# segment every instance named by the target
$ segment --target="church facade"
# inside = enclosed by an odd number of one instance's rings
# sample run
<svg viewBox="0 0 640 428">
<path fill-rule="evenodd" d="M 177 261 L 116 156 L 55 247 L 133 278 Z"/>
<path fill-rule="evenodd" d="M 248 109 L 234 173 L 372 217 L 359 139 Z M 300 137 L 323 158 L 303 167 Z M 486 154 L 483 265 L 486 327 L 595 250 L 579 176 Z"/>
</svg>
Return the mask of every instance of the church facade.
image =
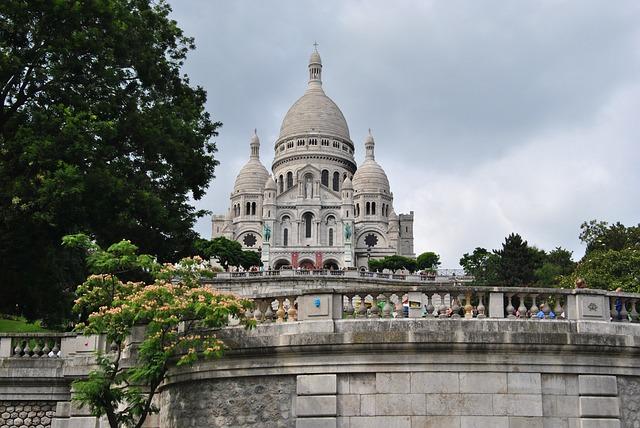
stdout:
<svg viewBox="0 0 640 428">
<path fill-rule="evenodd" d="M 365 268 L 369 259 L 393 255 L 414 256 L 413 243 L 413 210 L 408 214 L 396 214 L 393 207 L 393 196 L 386 173 L 375 159 L 375 141 L 370 131 L 364 142 L 365 159 L 359 167 L 354 159 L 355 146 L 351 139 L 347 123 L 340 109 L 324 92 L 322 85 L 322 63 L 318 52 L 314 49 L 308 65 L 309 78 L 307 90 L 290 108 L 282 123 L 279 136 L 275 144 L 275 156 L 269 173 L 260 160 L 260 140 L 255 132 L 251 139 L 249 160 L 238 173 L 230 199 L 230 207 L 226 215 L 214 215 L 212 219 L 212 238 L 223 236 L 241 243 L 244 249 L 261 251 L 264 269 L 278 269 L 284 266 L 335 269 L 354 267 Z"/>
</svg>

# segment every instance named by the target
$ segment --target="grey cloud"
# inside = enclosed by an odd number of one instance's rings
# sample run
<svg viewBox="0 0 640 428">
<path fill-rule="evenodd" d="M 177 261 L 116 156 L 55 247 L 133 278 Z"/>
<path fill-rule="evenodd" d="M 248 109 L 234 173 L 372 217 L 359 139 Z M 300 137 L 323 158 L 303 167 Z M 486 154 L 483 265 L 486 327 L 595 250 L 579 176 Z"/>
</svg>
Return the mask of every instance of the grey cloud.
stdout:
<svg viewBox="0 0 640 428">
<path fill-rule="evenodd" d="M 633 161 L 638 161 L 637 105 L 630 101 L 640 83 L 640 3 L 632 1 L 541 1 L 533 2 L 471 1 L 395 2 L 377 1 L 274 2 L 173 0 L 174 17 L 187 34 L 196 37 L 197 50 L 191 53 L 185 69 L 194 83 L 204 86 L 209 93 L 208 110 L 225 124 L 216 140 L 221 163 L 207 196 L 196 205 L 220 213 L 226 211 L 234 177 L 247 158 L 250 131 L 257 126 L 262 143 L 262 161 L 269 169 L 274 142 L 286 110 L 303 93 L 306 83 L 306 63 L 315 39 L 324 62 L 323 85 L 345 114 L 360 160 L 366 129 L 373 128 L 378 159 L 389 175 L 397 211 L 415 210 L 417 251 L 432 249 L 442 252 L 446 266 L 455 266 L 461 254 L 480 244 L 494 249 L 508 232 L 516 231 L 544 248 L 562 245 L 581 252 L 577 237 L 579 223 L 592 217 L 638 223 L 637 186 L 640 178 Z M 202 219 L 196 227 L 202 236 L 209 236 L 208 219 Z"/>
</svg>

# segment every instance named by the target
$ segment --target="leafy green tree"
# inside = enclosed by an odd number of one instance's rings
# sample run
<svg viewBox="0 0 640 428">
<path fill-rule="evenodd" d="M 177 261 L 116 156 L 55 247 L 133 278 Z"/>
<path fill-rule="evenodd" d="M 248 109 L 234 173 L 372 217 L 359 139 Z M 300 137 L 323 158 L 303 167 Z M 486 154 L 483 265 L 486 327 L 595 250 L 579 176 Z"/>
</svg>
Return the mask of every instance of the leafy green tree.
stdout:
<svg viewBox="0 0 640 428">
<path fill-rule="evenodd" d="M 191 85 L 180 69 L 193 43 L 169 16 L 170 8 L 166 1 L 136 0 L 79 1 L 7 0 L 0 2 L 0 206 L 0 269 L 3 273 L 0 311 L 18 311 L 30 318 L 61 318 L 68 310 L 74 286 L 84 277 L 82 260 L 73 249 L 59 247 L 60 239 L 67 234 L 85 230 L 103 245 L 128 238 L 163 261 L 173 261 L 190 253 L 196 235 L 191 226 L 204 211 L 196 211 L 189 203 L 189 197 L 200 199 L 213 176 L 215 145 L 209 141 L 220 125 L 205 112 L 206 91 Z"/>
<path fill-rule="evenodd" d="M 137 255 L 137 248 L 128 241 L 122 241 L 103 250 L 85 236 L 75 235 L 65 238 L 65 245 L 83 249 L 88 252 L 87 265 L 92 274 L 77 289 L 75 312 L 89 314 L 86 322 L 76 325 L 76 331 L 86 334 L 105 334 L 112 345 L 112 352 L 96 354 L 97 368 L 91 371 L 86 379 L 74 381 L 75 400 L 83 406 L 88 406 L 94 416 L 106 416 L 111 428 L 128 427 L 141 428 L 149 414 L 159 412 L 153 404 L 153 400 L 173 360 L 179 365 L 194 363 L 198 358 L 221 357 L 226 346 L 210 329 L 227 325 L 230 316 L 240 318 L 251 302 L 201 287 L 200 278 L 213 275 L 201 258 L 188 258 L 175 265 L 167 264 L 160 266 L 150 255 Z M 123 359 L 123 349 L 134 328 L 144 326 L 143 338 L 137 347 L 134 358 Z M 139 282 L 124 282 L 118 275 L 130 271 L 145 271 L 154 276 L 154 283 L 149 285 Z M 244 319 L 249 328 L 254 323 Z"/>
<path fill-rule="evenodd" d="M 241 255 L 240 264 L 244 269 L 249 269 L 252 267 L 257 267 L 262 266 L 261 256 L 259 252 L 244 250 Z"/>
<path fill-rule="evenodd" d="M 440 260 L 440 256 L 434 252 L 423 252 L 418 256 L 416 260 L 417 264 L 417 269 L 424 270 L 424 269 L 431 270 L 437 269 L 440 264 L 441 264 Z"/>
<path fill-rule="evenodd" d="M 505 285 L 510 286 L 525 286 L 534 283 L 535 279 L 535 270 L 542 266 L 544 262 L 545 252 L 533 247 L 529 247 L 527 241 L 524 241 L 520 235 L 513 233 L 506 237 L 501 249 L 493 252 L 499 257 L 498 265 L 498 280 Z"/>
<path fill-rule="evenodd" d="M 577 266 L 574 273 L 562 278 L 562 285 L 568 287 L 572 287 L 576 278 L 581 278 L 585 280 L 589 288 L 594 288 L 608 290 L 614 290 L 620 287 L 627 292 L 640 292 L 640 249 L 629 248 L 625 248 L 620 250 L 598 250 L 592 251 L 583 258 Z"/>
<path fill-rule="evenodd" d="M 535 269 L 534 273 L 536 285 L 543 286 L 557 286 L 561 284 L 562 277 L 570 274 L 574 271 L 576 264 L 572 259 L 572 252 L 557 246 L 556 248 L 547 254 L 544 258 L 543 264 L 539 268 Z"/>
<path fill-rule="evenodd" d="M 394 271 L 402 269 L 406 269 L 410 272 L 415 272 L 417 267 L 417 263 L 415 259 L 407 257 L 396 255 L 388 256 L 378 260 L 372 259 L 369 260 L 369 270 L 381 271 L 387 269 Z"/>
<path fill-rule="evenodd" d="M 239 242 L 222 237 L 218 237 L 212 240 L 207 240 L 201 239 L 196 242 L 195 246 L 198 253 L 200 255 L 207 258 L 215 257 L 226 270 L 231 266 L 240 266 L 243 260 L 243 253 L 242 246 Z"/>
<path fill-rule="evenodd" d="M 579 239 L 587 245 L 586 254 L 590 253 L 597 250 L 621 250 L 629 248 L 640 248 L 640 225 L 637 226 L 627 227 L 619 222 L 610 225 L 603 221 L 591 220 L 580 225 L 581 231 Z"/>
<path fill-rule="evenodd" d="M 572 287 L 576 278 L 583 278 L 590 288 L 596 288 L 614 290 L 619 287 L 628 292 L 640 292 L 640 225 L 627 227 L 619 222 L 609 225 L 607 222 L 592 220 L 581 224 L 580 240 L 587 245 L 585 254 L 576 267 L 574 273 L 562 275 L 561 282 L 563 286 Z"/>
<path fill-rule="evenodd" d="M 465 271 L 466 274 L 474 276 L 474 280 L 476 283 L 487 284 L 494 284 L 498 282 L 498 266 L 499 256 L 481 247 L 476 247 L 471 254 L 465 253 L 459 262 Z"/>
</svg>

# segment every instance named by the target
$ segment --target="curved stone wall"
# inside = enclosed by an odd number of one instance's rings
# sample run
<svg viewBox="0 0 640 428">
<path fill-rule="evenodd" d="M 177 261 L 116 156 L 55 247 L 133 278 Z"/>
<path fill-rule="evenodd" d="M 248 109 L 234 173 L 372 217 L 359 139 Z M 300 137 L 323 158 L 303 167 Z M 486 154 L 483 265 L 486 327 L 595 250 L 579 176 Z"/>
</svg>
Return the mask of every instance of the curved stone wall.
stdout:
<svg viewBox="0 0 640 428">
<path fill-rule="evenodd" d="M 640 372 L 638 361 L 640 338 L 636 324 L 586 321 L 528 321 L 501 319 L 470 320 L 434 319 L 351 319 L 264 324 L 249 332 L 238 327 L 219 332 L 233 349 L 222 359 L 174 369 L 162 391 L 161 427 L 239 426 L 288 427 L 489 427 L 607 427 L 636 426 Z"/>
</svg>

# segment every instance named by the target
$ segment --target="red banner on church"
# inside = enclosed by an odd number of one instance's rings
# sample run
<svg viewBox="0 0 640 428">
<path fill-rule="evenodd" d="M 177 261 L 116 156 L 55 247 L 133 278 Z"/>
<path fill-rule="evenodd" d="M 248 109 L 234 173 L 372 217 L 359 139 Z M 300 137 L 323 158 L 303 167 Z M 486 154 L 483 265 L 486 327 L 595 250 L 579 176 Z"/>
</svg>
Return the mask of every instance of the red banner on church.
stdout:
<svg viewBox="0 0 640 428">
<path fill-rule="evenodd" d="M 321 252 L 316 252 L 315 255 L 315 265 L 316 269 L 322 269 L 323 265 L 323 253 Z"/>
<path fill-rule="evenodd" d="M 297 252 L 292 252 L 291 255 L 291 264 L 293 268 L 297 268 L 298 266 L 299 253 Z"/>
</svg>

